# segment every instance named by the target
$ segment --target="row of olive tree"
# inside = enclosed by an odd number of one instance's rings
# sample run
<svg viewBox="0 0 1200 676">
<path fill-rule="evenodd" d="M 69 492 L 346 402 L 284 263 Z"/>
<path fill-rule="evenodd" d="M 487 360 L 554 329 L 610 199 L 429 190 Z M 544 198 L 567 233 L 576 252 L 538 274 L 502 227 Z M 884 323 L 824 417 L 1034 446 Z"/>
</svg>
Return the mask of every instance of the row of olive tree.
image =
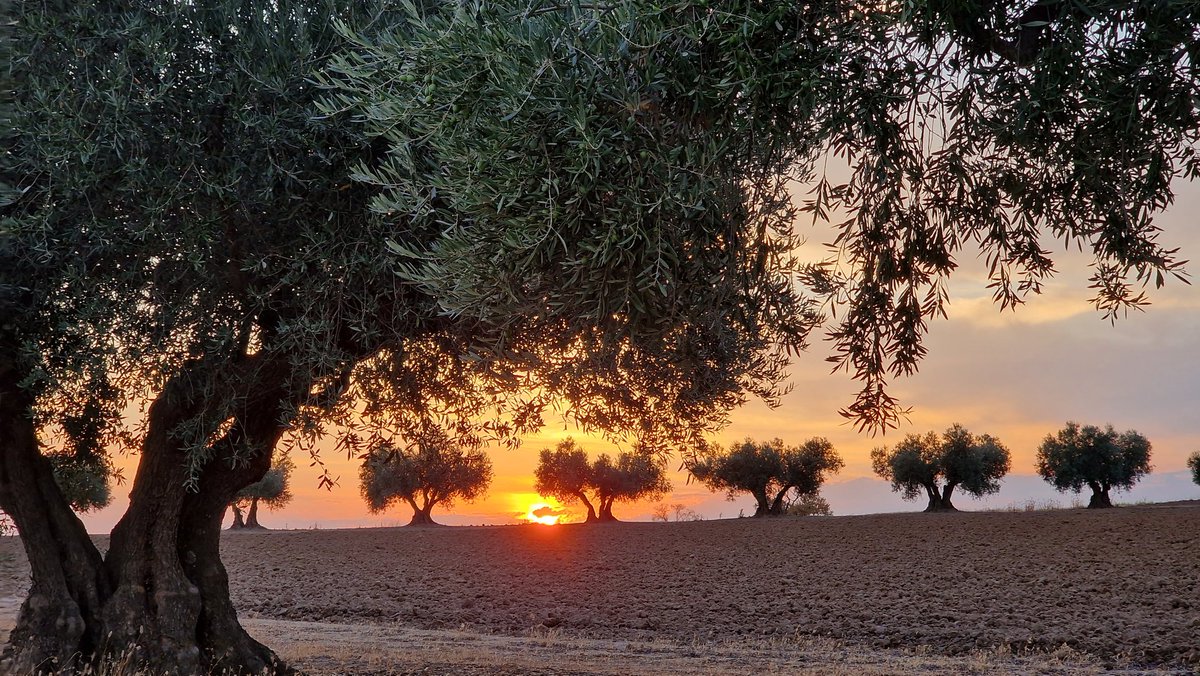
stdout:
<svg viewBox="0 0 1200 676">
<path fill-rule="evenodd" d="M 685 463 L 691 475 L 713 489 L 726 492 L 731 500 L 739 493 L 750 493 L 756 500 L 755 517 L 791 513 L 829 514 L 828 505 L 818 498 L 818 490 L 829 475 L 837 472 L 844 464 L 827 439 L 815 438 L 797 447 L 788 447 L 779 439 L 761 444 L 748 439 L 727 449 L 709 445 Z M 491 478 L 491 461 L 480 451 L 464 452 L 442 436 L 407 452 L 385 444 L 365 454 L 360 476 L 363 495 L 373 513 L 400 501 L 408 503 L 414 514 L 410 525 L 432 525 L 429 513 L 434 504 L 449 505 L 456 497 L 470 501 L 482 494 Z M 613 513 L 613 503 L 658 499 L 671 489 L 664 458 L 637 447 L 613 457 L 604 453 L 593 459 L 569 437 L 552 449 L 542 449 L 535 471 L 535 490 L 541 495 L 568 505 L 581 504 L 586 510 L 585 523 L 618 521 Z"/>
<path fill-rule="evenodd" d="M 538 425 L 545 402 L 564 400 L 575 420 L 615 433 L 638 431 L 643 422 L 706 431 L 749 394 L 775 395 L 788 358 L 804 348 L 825 300 L 840 310 L 831 333 L 836 360 L 864 384 L 846 415 L 873 428 L 893 424 L 902 410 L 884 388 L 891 375 L 912 374 L 925 352 L 926 321 L 944 312 L 945 286 L 961 248 L 977 242 L 988 258 L 998 303 L 1016 306 L 1054 271 L 1043 234 L 1092 249 L 1098 306 L 1110 314 L 1146 302 L 1139 284 L 1178 273 L 1179 257 L 1158 243 L 1154 216 L 1172 202 L 1172 177 L 1197 177 L 1196 59 L 1183 59 L 1200 34 L 1192 0 L 1055 4 L 891 3 L 860 12 L 842 2 L 527 3 L 383 3 L 348 1 L 157 3 L 5 2 L 0 17 L 0 145 L 0 506 L 18 526 L 32 570 L 30 593 L 14 625 L 0 670 L 24 673 L 117 652 L 157 673 L 288 671 L 275 655 L 240 628 L 219 551 L 221 519 L 238 491 L 263 478 L 280 443 L 311 444 L 331 422 L 350 431 L 384 411 L 419 423 L 445 414 L 471 421 L 490 403 L 529 402 L 528 410 L 487 431 L 503 438 Z M 53 478 L 43 430 L 61 426 L 71 439 L 62 449 L 83 462 L 107 458 L 126 406 L 146 401 L 145 424 L 131 440 L 140 455 L 127 510 L 101 553 Z M 812 214 L 852 213 L 837 226 L 840 260 L 806 269 L 797 262 L 789 188 L 796 176 L 813 179 Z M 848 160 L 852 176 L 834 186 L 818 170 L 827 151 Z M 946 136 L 932 144 L 924 112 L 931 100 L 944 101 Z M 1152 90 L 1156 106 L 1127 105 Z M 655 430 L 688 444 L 688 432 Z"/>
<path fill-rule="evenodd" d="M 955 511 L 951 498 L 956 488 L 977 498 L 999 491 L 1000 479 L 1008 473 L 1011 465 L 1009 449 L 989 435 L 975 436 L 956 423 L 940 435 L 932 432 L 922 435 L 910 434 L 894 446 L 876 448 L 872 452 L 873 469 L 877 475 L 891 482 L 893 490 L 901 492 L 905 499 L 916 499 L 923 491 L 928 499 L 927 511 Z M 1046 437 L 1038 448 L 1036 466 L 1038 474 L 1060 491 L 1080 492 L 1085 487 L 1092 489 L 1088 508 L 1111 507 L 1110 489 L 1130 489 L 1150 470 L 1151 443 L 1133 429 L 1119 434 L 1111 425 L 1102 428 L 1069 422 L 1063 429 Z M 1194 472 L 1200 462 L 1189 460 Z"/>
<path fill-rule="evenodd" d="M 484 494 L 492 478 L 492 462 L 481 449 L 465 450 L 438 431 L 422 438 L 408 450 L 388 444 L 377 446 L 364 455 L 360 473 L 361 490 L 371 512 L 382 512 L 398 502 L 407 503 L 414 512 L 410 525 L 435 525 L 430 513 L 435 505 L 450 506 L 457 500 L 471 502 Z M 615 521 L 613 503 L 660 497 L 671 489 L 662 459 L 638 450 L 620 453 L 615 459 L 604 453 L 593 460 L 569 437 L 553 449 L 542 449 L 535 472 L 535 490 L 543 496 L 556 499 L 565 504 L 581 503 L 587 510 L 586 523 Z"/>
<path fill-rule="evenodd" d="M 725 449 L 705 445 L 685 464 L 691 475 L 713 490 L 726 492 L 730 499 L 747 492 L 755 498 L 755 517 L 795 512 L 828 513 L 827 505 L 793 510 L 793 503 L 817 499 L 823 482 L 844 465 L 827 439 L 814 438 L 799 446 L 787 447 L 779 438 L 762 444 L 749 439 Z M 909 501 L 924 493 L 928 500 L 926 511 L 958 511 L 951 499 L 957 490 L 977 498 L 1000 491 L 1000 481 L 1011 469 L 1011 452 L 991 435 L 975 435 L 956 423 L 941 434 L 909 435 L 892 447 L 878 447 L 871 452 L 873 470 Z M 615 521 L 612 511 L 613 502 L 657 498 L 671 489 L 662 463 L 646 453 L 626 452 L 613 459 L 604 454 L 593 461 L 569 437 L 554 450 L 543 449 L 536 470 L 536 491 L 566 504 L 581 503 L 587 510 L 586 522 Z M 1111 507 L 1110 489 L 1129 489 L 1150 470 L 1150 442 L 1133 430 L 1118 434 L 1112 427 L 1081 426 L 1072 422 L 1055 434 L 1047 436 L 1037 451 L 1037 472 L 1060 491 L 1092 489 L 1089 508 Z M 390 448 L 373 452 L 363 466 L 363 490 L 373 511 L 380 511 L 394 498 L 406 500 L 414 509 L 413 523 L 429 523 L 428 509 L 444 495 L 471 499 L 484 489 L 489 476 L 473 469 L 487 456 L 447 452 L 397 459 L 398 452 Z M 1187 460 L 1195 479 L 1200 484 L 1200 456 L 1198 452 Z M 424 507 L 413 501 L 422 490 L 426 495 Z"/>
</svg>

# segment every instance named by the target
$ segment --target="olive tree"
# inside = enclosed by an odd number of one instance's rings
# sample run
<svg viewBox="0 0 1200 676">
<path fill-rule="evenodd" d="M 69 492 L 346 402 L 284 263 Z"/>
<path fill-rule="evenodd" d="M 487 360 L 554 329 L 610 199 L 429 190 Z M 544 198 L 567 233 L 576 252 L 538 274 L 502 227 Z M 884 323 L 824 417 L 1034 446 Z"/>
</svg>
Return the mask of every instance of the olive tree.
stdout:
<svg viewBox="0 0 1200 676">
<path fill-rule="evenodd" d="M 371 513 L 379 513 L 399 502 L 407 503 L 414 511 L 409 526 L 425 526 L 436 525 L 430 514 L 435 506 L 449 507 L 459 500 L 470 502 L 485 494 L 493 475 L 492 461 L 481 449 L 465 449 L 456 445 L 440 430 L 424 434 L 406 450 L 386 443 L 372 449 L 364 457 L 360 472 L 361 491 Z"/>
<path fill-rule="evenodd" d="M 1191 472 L 1193 482 L 1200 485 L 1200 452 L 1195 452 L 1187 460 L 1187 465 Z"/>
<path fill-rule="evenodd" d="M 260 501 L 270 509 L 279 509 L 290 503 L 293 498 L 291 491 L 291 476 L 296 466 L 288 453 L 281 453 L 260 480 L 242 489 L 229 504 L 235 517 L 230 529 L 239 529 L 243 528 L 258 529 L 263 528 L 256 518 Z"/>
<path fill-rule="evenodd" d="M 951 500 L 954 490 L 959 489 L 977 498 L 997 492 L 1000 487 L 999 480 L 1009 472 L 1011 463 L 1009 450 L 996 439 L 988 435 L 973 435 L 960 425 L 954 424 L 941 435 L 931 432 L 924 435 L 909 434 L 893 447 L 878 447 L 871 452 L 873 468 L 878 476 L 891 482 L 893 490 L 901 492 L 905 500 L 915 499 L 923 492 L 929 500 L 925 512 L 944 511 L 957 511 Z"/>
<path fill-rule="evenodd" d="M 1130 490 L 1140 479 L 1151 471 L 1151 443 L 1134 429 L 1119 433 L 1110 425 L 1099 427 L 1068 422 L 1063 429 L 1046 437 L 1038 449 L 1036 463 L 1037 473 L 1061 492 L 1072 491 L 1079 494 L 1085 486 L 1092 490 L 1088 508 L 1107 508 L 1113 506 L 1109 493 L 1111 489 Z"/>
<path fill-rule="evenodd" d="M 687 469 L 693 476 L 714 491 L 725 491 L 731 500 L 741 493 L 750 493 L 756 501 L 755 517 L 776 516 L 785 513 L 789 502 L 802 496 L 816 494 L 829 476 L 838 472 L 845 464 L 827 439 L 816 437 L 798 446 L 786 446 L 780 438 L 764 443 L 748 439 L 727 449 L 705 446 L 687 463 Z"/>
<path fill-rule="evenodd" d="M 32 567 L 32 590 L 17 619 L 0 668 L 24 674 L 49 663 L 88 662 L 116 650 L 153 672 L 288 671 L 275 655 L 247 634 L 237 621 L 219 552 L 221 519 L 234 495 L 266 474 L 280 441 L 309 448 L 330 421 L 348 429 L 400 420 L 454 419 L 465 436 L 495 402 L 534 403 L 522 418 L 492 424 L 484 431 L 505 439 L 539 423 L 537 399 L 515 391 L 527 383 L 490 365 L 508 360 L 527 377 L 573 333 L 530 332 L 520 353 L 471 352 L 470 340 L 487 335 L 486 326 L 446 318 L 429 298 L 397 280 L 383 242 L 388 238 L 413 244 L 437 233 L 382 220 L 367 207 L 372 189 L 352 181 L 353 166 L 386 147 L 337 120 L 319 119 L 311 77 L 342 41 L 333 24 L 354 19 L 360 3 L 301 3 L 255 8 L 233 2 L 179 5 L 22 4 L 14 21 L 3 20 L 6 75 L 15 77 L 12 125 L 4 125 L 0 336 L 0 506 L 16 523 Z M 64 428 L 75 454 L 108 455 L 112 426 L 131 397 L 147 403 L 144 426 L 131 442 L 141 454 L 128 507 L 103 554 L 94 546 L 57 485 L 38 436 L 42 420 Z M 609 383 L 602 378 L 564 395 L 566 401 L 595 398 Z M 562 377 L 574 364 L 548 360 Z M 660 390 L 654 395 L 664 411 L 673 407 Z M 627 373 L 650 383 L 634 364 Z M 635 398 L 646 388 L 624 384 Z"/>
<path fill-rule="evenodd" d="M 448 312 L 492 317 L 568 316 L 578 300 L 598 318 L 618 312 L 644 327 L 676 301 L 696 249 L 732 245 L 762 247 L 752 265 L 785 274 L 793 270 L 838 318 L 830 327 L 835 364 L 863 382 L 858 397 L 842 413 L 872 430 L 895 425 L 905 409 L 886 390 L 889 379 L 914 373 L 924 355 L 928 323 L 947 312 L 947 282 L 960 255 L 983 253 L 996 303 L 1010 309 L 1039 291 L 1056 269 L 1045 241 L 1055 238 L 1094 255 L 1094 304 L 1112 319 L 1149 301 L 1142 288 L 1183 274 L 1179 253 L 1162 245 L 1154 218 L 1173 201 L 1173 180 L 1200 177 L 1200 115 L 1194 103 L 1200 77 L 1200 14 L 1192 0 L 972 3 L 929 0 L 889 5 L 838 2 L 624 3 L 588 6 L 497 2 L 443 15 L 415 8 L 409 20 L 417 29 L 405 39 L 367 36 L 332 69 L 329 111 L 345 111 L 390 137 L 394 153 L 361 174 L 381 189 L 375 209 L 445 222 L 447 234 L 433 247 L 396 249 L 409 277 L 434 290 Z M 827 261 L 791 268 L 792 218 L 782 176 L 810 186 L 802 211 L 837 225 Z M 795 299 L 775 306 L 781 277 L 770 276 L 744 303 L 750 317 L 766 302 L 776 319 L 795 318 Z M 520 268 L 537 255 L 561 259 L 557 272 L 531 284 Z M 737 296 L 738 275 L 709 270 L 713 299 Z M 828 157 L 849 163 L 849 179 L 840 180 L 825 172 Z M 779 330 L 789 346 L 805 333 Z M 752 226 L 733 234 L 731 216 Z"/>
<path fill-rule="evenodd" d="M 238 624 L 219 553 L 221 517 L 236 492 L 262 478 L 278 443 L 310 448 L 330 422 L 379 429 L 455 421 L 456 435 L 507 438 L 537 426 L 551 401 L 583 426 L 678 447 L 710 431 L 750 393 L 774 400 L 788 358 L 803 348 L 825 305 L 840 310 L 832 333 L 839 363 L 865 382 L 859 399 L 844 412 L 868 426 L 886 426 L 902 409 L 885 391 L 887 377 L 912 372 L 922 356 L 926 321 L 945 311 L 944 282 L 964 246 L 984 248 L 1001 304 L 1017 304 L 1052 272 L 1041 235 L 1091 248 L 1097 259 L 1097 303 L 1114 314 L 1145 301 L 1137 285 L 1178 274 L 1178 257 L 1158 244 L 1154 216 L 1172 200 L 1171 177 L 1195 177 L 1197 8 L 1188 0 L 1137 5 L 1112 0 L 1030 5 L 1031 18 L 1012 5 L 751 2 L 587 5 L 404 3 L 394 11 L 368 2 L 67 3 L 3 3 L 0 138 L 0 507 L 16 521 L 32 568 L 32 589 L 11 634 L 2 669 L 18 672 L 127 649 L 151 671 L 287 671 Z M 128 398 L 148 402 L 129 508 L 101 555 L 53 480 L 39 421 L 67 428 L 74 455 L 107 454 Z M 815 179 L 809 210 L 818 218 L 842 209 L 837 259 L 814 267 L 798 263 L 788 182 Z M 848 159 L 853 178 L 840 186 L 819 179 L 826 151 Z"/>
<path fill-rule="evenodd" d="M 617 521 L 612 512 L 613 502 L 629 502 L 642 499 L 656 500 L 670 490 L 670 483 L 661 460 L 644 451 L 622 452 L 614 459 L 603 453 L 592 462 L 585 451 L 578 447 L 572 438 L 568 438 L 558 444 L 554 450 L 544 449 L 540 452 L 538 465 L 535 469 L 535 490 L 541 495 L 554 498 L 566 504 L 581 503 L 587 510 L 586 523 Z"/>
</svg>

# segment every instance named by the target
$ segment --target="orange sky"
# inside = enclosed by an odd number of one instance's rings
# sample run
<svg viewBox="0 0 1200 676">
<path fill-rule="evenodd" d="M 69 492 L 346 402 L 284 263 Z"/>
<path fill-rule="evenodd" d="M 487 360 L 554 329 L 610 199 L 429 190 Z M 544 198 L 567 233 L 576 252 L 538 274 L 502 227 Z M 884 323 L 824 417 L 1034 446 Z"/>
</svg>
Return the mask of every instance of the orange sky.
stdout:
<svg viewBox="0 0 1200 676">
<path fill-rule="evenodd" d="M 819 341 L 792 367 L 793 390 L 775 411 L 756 401 L 732 413 L 730 426 L 718 437 L 724 444 L 748 436 L 760 439 L 778 437 L 793 445 L 813 436 L 827 436 L 846 460 L 846 468 L 825 490 L 835 513 L 921 509 L 889 493 L 882 482 L 853 482 L 870 476 L 870 449 L 912 431 L 941 430 L 958 421 L 973 432 L 997 435 L 1013 452 L 1013 470 L 1006 488 L 987 504 L 995 506 L 1053 495 L 1043 484 L 1016 476 L 1033 474 L 1033 460 L 1039 440 L 1069 420 L 1137 429 L 1153 442 L 1155 474 L 1169 477 L 1171 485 L 1147 481 L 1137 499 L 1176 498 L 1187 482 L 1180 475 L 1186 459 L 1200 444 L 1200 288 L 1171 281 L 1165 289 L 1151 290 L 1152 307 L 1110 326 L 1087 304 L 1087 257 L 1062 254 L 1062 244 L 1049 244 L 1060 272 L 1044 293 L 1016 312 L 1001 313 L 990 301 L 982 264 L 964 253 L 951 284 L 950 320 L 933 323 L 928 341 L 930 352 L 917 376 L 892 383 L 892 392 L 914 408 L 910 423 L 880 439 L 858 433 L 839 418 L 836 410 L 852 401 L 857 385 L 843 374 L 830 375 L 825 360 L 829 346 Z M 549 502 L 533 494 L 533 472 L 538 452 L 571 434 L 592 454 L 612 450 L 611 444 L 550 423 L 540 434 L 528 437 L 517 450 L 492 449 L 496 478 L 486 499 L 433 513 L 436 520 L 454 524 L 514 523 L 535 502 Z M 322 456 L 341 482 L 331 491 L 317 489 L 316 471 L 307 467 L 307 458 L 297 457 L 293 504 L 282 510 L 259 515 L 268 527 L 293 528 L 402 525 L 411 517 L 405 508 L 377 516 L 368 513 L 357 489 L 357 463 L 329 451 Z M 1200 185 L 1181 188 L 1176 205 L 1160 219 L 1167 245 L 1181 247 L 1185 257 L 1200 259 L 1200 231 L 1195 222 L 1200 210 Z M 694 483 L 688 484 L 672 463 L 675 492 L 664 501 L 687 505 L 708 518 L 731 517 L 752 507 L 749 498 L 728 502 Z M 116 488 L 113 506 L 84 518 L 91 532 L 107 532 L 124 510 L 128 485 Z M 616 505 L 617 518 L 649 519 L 653 504 Z M 815 230 L 809 239 L 814 259 L 823 256 L 818 243 L 829 239 Z M 865 491 L 874 494 L 873 502 L 855 501 L 854 495 Z M 124 458 L 125 476 L 134 476 L 133 458 Z"/>
</svg>

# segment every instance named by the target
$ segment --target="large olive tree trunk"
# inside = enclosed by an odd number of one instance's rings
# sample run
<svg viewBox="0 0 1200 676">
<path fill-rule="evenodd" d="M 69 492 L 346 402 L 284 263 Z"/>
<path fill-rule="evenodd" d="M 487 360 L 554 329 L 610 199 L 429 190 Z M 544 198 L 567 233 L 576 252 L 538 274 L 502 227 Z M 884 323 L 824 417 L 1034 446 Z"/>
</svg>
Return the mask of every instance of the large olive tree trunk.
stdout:
<svg viewBox="0 0 1200 676">
<path fill-rule="evenodd" d="M 434 505 L 431 503 L 427 503 L 423 506 L 418 504 L 415 500 L 411 500 L 410 505 L 413 510 L 413 515 L 407 526 L 434 526 L 439 525 L 431 518 L 431 512 Z"/>
<path fill-rule="evenodd" d="M 93 653 L 103 636 L 98 614 L 110 591 L 101 556 L 55 482 L 49 461 L 40 454 L 32 413 L 33 399 L 20 385 L 25 374 L 7 354 L 0 355 L 0 506 L 18 528 L 31 567 L 32 583 L 0 660 L 1 673 L 30 673 L 67 666 L 80 654 Z"/>
<path fill-rule="evenodd" d="M 184 502 L 187 496 L 187 445 L 179 433 L 183 424 L 195 419 L 206 402 L 202 365 L 173 378 L 149 409 L 147 432 L 130 496 L 129 508 L 113 530 L 106 564 L 115 587 L 103 613 L 103 622 L 114 646 L 136 646 L 135 660 L 165 671 L 192 673 L 200 671 L 201 653 L 196 630 L 201 611 L 200 589 L 186 576 L 180 556 L 179 539 Z"/>
<path fill-rule="evenodd" d="M 178 545 L 185 574 L 199 590 L 202 602 L 197 631 L 202 661 L 208 671 L 240 671 L 244 673 L 264 673 L 283 674 L 292 672 L 271 650 L 248 635 L 240 624 L 229 595 L 229 577 L 220 557 L 220 535 L 225 508 L 239 491 L 262 478 L 271 466 L 272 452 L 284 428 L 281 418 L 284 399 L 283 392 L 269 392 L 247 407 L 227 434 L 213 445 L 214 457 L 201 474 L 196 492 L 188 495 L 184 503 Z"/>
<path fill-rule="evenodd" d="M 234 493 L 261 479 L 271 464 L 271 453 L 285 426 L 281 413 L 286 403 L 281 374 L 260 368 L 246 370 L 256 376 L 238 384 L 239 389 L 253 394 L 235 415 L 229 431 L 212 445 L 211 460 L 202 468 L 192 491 L 187 486 L 187 447 L 179 430 L 220 397 L 214 397 L 202 364 L 175 377 L 150 407 L 147 432 L 127 511 L 113 531 L 108 555 L 102 558 L 55 483 L 49 461 L 40 452 L 32 417 L 33 398 L 20 387 L 22 376 L 0 361 L 0 507 L 12 517 L 19 530 L 31 565 L 34 581 L 0 663 L 1 673 L 35 673 L 102 659 L 109 651 L 156 674 L 234 673 L 292 673 L 271 651 L 252 639 L 240 625 L 229 597 L 228 577 L 219 557 L 221 518 Z"/>
</svg>

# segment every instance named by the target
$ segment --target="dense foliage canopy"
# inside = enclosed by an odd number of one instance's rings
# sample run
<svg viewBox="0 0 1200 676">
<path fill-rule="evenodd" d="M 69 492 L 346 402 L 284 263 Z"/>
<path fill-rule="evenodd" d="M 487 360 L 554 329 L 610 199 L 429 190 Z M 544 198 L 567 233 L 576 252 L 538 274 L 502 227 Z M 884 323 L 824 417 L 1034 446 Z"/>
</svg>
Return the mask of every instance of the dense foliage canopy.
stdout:
<svg viewBox="0 0 1200 676">
<path fill-rule="evenodd" d="M 783 440 L 777 439 L 763 443 L 747 439 L 724 450 L 717 446 L 704 445 L 686 464 L 688 471 L 696 478 L 713 490 L 727 492 L 730 500 L 740 493 L 750 493 L 756 500 L 755 516 L 779 515 L 785 513 L 789 504 L 800 496 L 816 494 L 827 478 L 841 469 L 845 464 L 827 439 L 816 437 L 798 446 L 785 446 Z"/>
<path fill-rule="evenodd" d="M 954 424 L 940 436 L 932 432 L 922 435 L 910 434 L 892 448 L 878 447 L 871 452 L 873 468 L 877 475 L 891 482 L 893 490 L 901 492 L 906 500 L 916 499 L 924 491 L 929 501 L 925 511 L 956 510 L 950 499 L 957 488 L 977 498 L 999 491 L 999 480 L 1009 472 L 1011 463 L 1009 450 L 996 439 L 988 435 L 973 435 L 960 425 Z"/>
<path fill-rule="evenodd" d="M 1080 492 L 1085 486 L 1092 490 L 1088 508 L 1112 507 L 1109 490 L 1130 490 L 1140 479 L 1151 471 L 1151 444 L 1144 436 L 1133 430 L 1118 433 L 1110 424 L 1102 428 L 1090 425 L 1081 426 L 1074 422 L 1068 422 L 1064 428 L 1044 439 L 1037 452 L 1037 473 L 1060 491 Z"/>
<path fill-rule="evenodd" d="M 427 247 L 395 246 L 406 276 L 431 292 L 445 312 L 504 324 L 533 315 L 599 322 L 625 337 L 679 315 L 731 335 L 759 335 L 784 352 L 802 346 L 817 317 L 813 300 L 840 312 L 830 331 L 837 363 L 863 381 L 863 390 L 844 413 L 869 428 L 893 425 L 902 409 L 884 390 L 889 376 L 911 374 L 920 364 L 927 321 L 946 312 L 946 281 L 959 254 L 984 253 L 995 298 L 1004 308 L 1018 305 L 1055 271 L 1045 240 L 1054 238 L 1093 252 L 1095 304 L 1112 318 L 1147 301 L 1140 287 L 1183 273 L 1176 252 L 1159 244 L 1154 217 L 1172 202 L 1174 178 L 1200 176 L 1196 149 L 1200 134 L 1200 9 L 1188 0 L 1140 3 L 1117 0 L 976 5 L 925 0 L 896 6 L 829 0 L 820 2 L 644 3 L 560 7 L 501 2 L 463 5 L 451 13 L 412 8 L 401 32 L 367 36 L 333 68 L 327 111 L 348 113 L 393 144 L 387 159 L 364 167 L 358 177 L 378 187 L 375 210 L 439 222 L 444 236 Z M 835 222 L 838 233 L 823 263 L 801 266 L 792 257 L 798 237 L 786 184 L 792 178 L 812 187 L 804 210 Z M 532 280 L 524 269 L 535 260 L 549 272 Z M 722 342 L 744 356 L 753 344 Z M 738 307 L 738 312 L 711 315 L 712 307 Z M 799 294 L 798 278 L 812 295 Z"/>
<path fill-rule="evenodd" d="M 1200 452 L 1195 452 L 1187 460 L 1187 465 L 1192 474 L 1192 478 L 1195 484 L 1200 485 Z"/>
</svg>

